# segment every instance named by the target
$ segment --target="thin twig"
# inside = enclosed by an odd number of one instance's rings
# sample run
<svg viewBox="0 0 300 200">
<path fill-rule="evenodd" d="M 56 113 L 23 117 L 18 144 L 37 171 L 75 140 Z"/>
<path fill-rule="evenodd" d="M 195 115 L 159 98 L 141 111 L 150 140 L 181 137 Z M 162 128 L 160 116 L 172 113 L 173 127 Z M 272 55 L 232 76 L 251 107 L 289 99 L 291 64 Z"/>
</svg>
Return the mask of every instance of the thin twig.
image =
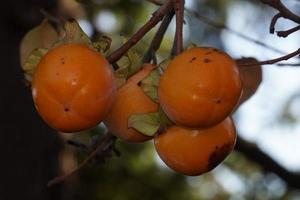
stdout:
<svg viewBox="0 0 300 200">
<path fill-rule="evenodd" d="M 286 54 L 286 53 L 274 47 L 260 41 L 252 38 L 240 32 L 234 30 L 224 24 L 219 23 L 212 20 L 206 17 L 201 15 L 197 12 L 186 8 L 185 10 L 189 13 L 193 15 L 198 20 L 206 24 L 216 28 L 225 30 L 232 34 L 237 36 L 245 40 L 255 43 L 255 44 L 263 47 L 273 51 L 280 54 Z"/>
<path fill-rule="evenodd" d="M 286 54 L 286 53 L 276 48 L 269 45 L 258 40 L 256 40 L 240 32 L 236 31 L 225 25 L 214 21 L 210 19 L 199 14 L 198 12 L 185 8 L 185 12 L 186 11 L 193 15 L 200 21 L 206 24 L 214 27 L 219 29 L 223 29 L 234 35 L 235 35 L 245 40 L 255 43 L 255 44 L 263 47 L 273 51 L 280 54 Z M 162 5 L 159 1 L 155 0 L 148 0 L 148 1 L 157 5 Z"/>
<path fill-rule="evenodd" d="M 107 60 L 111 63 L 113 63 L 117 61 L 133 46 L 139 41 L 143 38 L 143 36 L 151 30 L 157 23 L 163 19 L 163 18 L 169 11 L 172 7 L 172 3 L 171 0 L 167 0 L 152 16 L 149 21 L 138 30 L 129 40 L 118 49 L 112 53 L 107 57 Z"/>
<path fill-rule="evenodd" d="M 300 24 L 300 16 L 299 16 L 295 14 L 286 7 L 281 1 L 282 0 L 261 0 L 261 2 L 270 6 L 279 11 L 282 17 L 289 19 L 299 24 Z"/>
<path fill-rule="evenodd" d="M 176 15 L 176 27 L 175 38 L 175 42 L 176 46 L 175 47 L 175 51 L 176 55 L 180 54 L 183 50 L 183 32 L 184 14 L 184 8 L 185 0 L 173 0 L 173 4 Z"/>
<path fill-rule="evenodd" d="M 271 34 L 274 34 L 275 30 L 275 26 L 279 18 L 283 17 L 281 13 L 276 13 L 278 14 L 274 15 L 272 19 L 270 24 L 269 31 Z"/>
<path fill-rule="evenodd" d="M 295 27 L 285 31 L 277 31 L 277 35 L 280 37 L 284 37 L 284 38 L 297 31 L 300 30 L 300 25 L 299 25 Z"/>
<path fill-rule="evenodd" d="M 257 62 L 246 63 L 239 65 L 241 66 L 245 66 L 262 65 L 269 65 L 274 64 L 281 61 L 286 60 L 287 60 L 294 57 L 299 55 L 300 53 L 300 49 L 297 50 L 291 53 L 284 56 L 269 60 Z"/>
<path fill-rule="evenodd" d="M 165 34 L 174 15 L 174 11 L 172 10 L 165 16 L 162 22 L 153 39 L 143 59 L 143 63 L 147 63 L 151 61 L 155 56 L 155 53 L 159 48 L 161 44 L 163 38 Z"/>
<path fill-rule="evenodd" d="M 79 166 L 74 169 L 69 173 L 65 175 L 60 176 L 53 179 L 48 182 L 47 186 L 50 187 L 54 185 L 58 184 L 64 181 L 68 178 L 75 174 L 77 172 L 91 160 L 101 151 L 105 151 L 108 147 L 114 144 L 115 138 L 116 137 L 109 133 L 107 133 L 101 140 L 95 150 L 88 155 L 88 156 Z"/>
<path fill-rule="evenodd" d="M 158 0 L 147 0 L 147 1 L 159 6 L 163 5 L 162 4 L 162 2 Z"/>
<path fill-rule="evenodd" d="M 296 67 L 300 67 L 300 63 L 278 63 L 275 65 L 280 66 L 285 66 Z"/>
</svg>

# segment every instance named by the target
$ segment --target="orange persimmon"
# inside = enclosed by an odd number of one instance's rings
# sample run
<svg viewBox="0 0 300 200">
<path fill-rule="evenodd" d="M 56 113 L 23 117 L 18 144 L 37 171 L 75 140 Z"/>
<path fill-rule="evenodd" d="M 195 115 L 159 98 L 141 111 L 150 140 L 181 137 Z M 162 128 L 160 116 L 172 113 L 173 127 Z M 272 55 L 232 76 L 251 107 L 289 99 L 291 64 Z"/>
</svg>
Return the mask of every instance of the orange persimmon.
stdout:
<svg viewBox="0 0 300 200">
<path fill-rule="evenodd" d="M 172 126 L 162 133 L 154 137 L 154 142 L 156 150 L 162 160 L 172 169 L 182 174 L 194 176 L 203 174 L 213 169 L 227 157 L 227 155 L 231 153 L 234 147 L 236 140 L 236 131 L 232 119 L 229 117 L 222 122 L 215 126 L 203 129 L 191 129 L 178 126 Z"/>
<path fill-rule="evenodd" d="M 160 104 L 168 117 L 178 125 L 186 126 L 196 128 L 212 126 L 221 122 L 231 113 L 238 102 L 242 91 L 242 86 L 236 62 L 230 56 L 223 52 L 214 48 L 196 47 L 187 50 L 175 57 L 169 64 L 163 75 L 161 76 L 158 91 Z"/>
<path fill-rule="evenodd" d="M 103 56 L 94 50 L 85 45 L 77 44 L 64 44 L 50 50 L 41 60 L 33 77 L 32 86 L 32 93 L 34 102 L 37 110 L 44 120 L 52 127 L 62 132 L 76 132 L 92 128 L 102 121 L 109 111 L 113 103 L 116 88 L 115 80 L 111 66 Z"/>
<path fill-rule="evenodd" d="M 158 106 L 150 97 L 146 95 L 142 89 L 138 84 L 153 70 L 155 66 L 148 64 L 144 64 L 143 68 L 127 80 L 126 84 L 119 88 L 116 95 L 116 99 L 114 103 L 111 111 L 104 121 L 105 124 L 112 133 L 118 137 L 128 142 L 137 143 L 146 141 L 152 139 L 152 137 L 146 136 L 140 133 L 134 129 L 128 127 L 128 120 L 131 115 L 136 114 L 150 113 L 158 111 Z"/>
</svg>

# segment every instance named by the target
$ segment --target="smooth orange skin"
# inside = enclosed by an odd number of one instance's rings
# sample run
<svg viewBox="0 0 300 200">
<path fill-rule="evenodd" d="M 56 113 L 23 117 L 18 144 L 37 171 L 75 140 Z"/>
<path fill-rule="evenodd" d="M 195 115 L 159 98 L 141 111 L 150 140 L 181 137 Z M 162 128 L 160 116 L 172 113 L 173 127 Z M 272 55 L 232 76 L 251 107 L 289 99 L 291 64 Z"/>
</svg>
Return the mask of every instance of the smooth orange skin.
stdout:
<svg viewBox="0 0 300 200">
<path fill-rule="evenodd" d="M 169 167 L 178 172 L 187 175 L 194 176 L 203 174 L 213 169 L 225 159 L 232 151 L 235 145 L 236 139 L 236 134 L 235 127 L 231 118 L 227 117 L 224 121 L 217 125 L 206 129 L 190 129 L 178 126 L 173 126 L 168 129 L 154 138 L 154 142 L 156 150 L 160 157 Z"/>
<path fill-rule="evenodd" d="M 217 124 L 224 120 L 233 110 L 235 106 L 238 102 L 242 91 L 242 86 L 236 62 L 229 56 L 223 52 L 213 48 L 198 47 L 196 48 L 192 48 L 175 57 L 170 63 L 160 80 L 158 93 L 161 106 L 170 119 L 177 124 L 194 128 L 207 127 Z"/>
<path fill-rule="evenodd" d="M 112 106 L 116 89 L 115 80 L 111 66 L 102 55 L 84 45 L 76 44 L 65 44 L 57 47 L 49 51 L 41 60 L 34 75 L 32 83 L 32 93 L 34 102 L 37 110 L 44 120 L 53 128 L 61 132 L 76 132 L 92 128 L 102 121 L 109 111 Z"/>
<path fill-rule="evenodd" d="M 128 79 L 125 85 L 118 89 L 115 102 L 111 111 L 104 121 L 105 124 L 112 133 L 118 137 L 128 142 L 133 143 L 138 143 L 147 141 L 153 138 L 140 133 L 132 128 L 128 128 L 128 120 L 131 115 L 136 114 L 150 113 L 158 111 L 158 105 L 147 96 L 142 89 L 137 85 L 142 80 L 153 70 L 154 66 L 149 64 L 145 64 L 141 70 Z"/>
</svg>

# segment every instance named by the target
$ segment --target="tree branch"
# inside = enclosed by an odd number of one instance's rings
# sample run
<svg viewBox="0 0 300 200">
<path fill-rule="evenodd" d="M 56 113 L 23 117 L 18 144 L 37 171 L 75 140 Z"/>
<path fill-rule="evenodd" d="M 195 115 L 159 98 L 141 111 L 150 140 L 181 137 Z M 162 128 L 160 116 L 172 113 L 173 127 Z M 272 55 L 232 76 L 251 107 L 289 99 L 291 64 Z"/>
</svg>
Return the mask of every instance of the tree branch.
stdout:
<svg viewBox="0 0 300 200">
<path fill-rule="evenodd" d="M 237 140 L 236 146 L 236 150 L 242 153 L 247 157 L 257 163 L 266 171 L 273 172 L 286 182 L 289 186 L 300 189 L 300 174 L 298 173 L 294 173 L 289 171 L 272 159 L 272 158 L 257 147 L 257 145 L 249 142 L 239 137 Z"/>
<path fill-rule="evenodd" d="M 274 15 L 272 19 L 270 24 L 269 31 L 271 34 L 274 34 L 275 30 L 275 26 L 278 20 L 278 19 L 282 17 L 281 13 L 276 13 L 278 14 Z"/>
<path fill-rule="evenodd" d="M 167 0 L 153 15 L 148 22 L 139 29 L 129 40 L 118 49 L 112 53 L 107 57 L 107 60 L 111 63 L 113 63 L 117 61 L 133 46 L 139 41 L 143 38 L 143 36 L 151 30 L 158 22 L 162 20 L 162 19 L 166 14 L 172 7 L 172 3 L 171 0 Z"/>
<path fill-rule="evenodd" d="M 143 63 L 147 63 L 150 62 L 153 57 L 155 53 L 159 48 L 161 44 L 163 38 L 174 15 L 174 11 L 172 10 L 165 16 L 161 24 L 148 49 L 143 59 Z"/>
<path fill-rule="evenodd" d="M 88 156 L 79 166 L 74 169 L 69 173 L 68 174 L 57 177 L 56 177 L 48 182 L 48 187 L 51 187 L 64 181 L 68 178 L 75 174 L 77 172 L 90 161 L 95 158 L 98 154 L 105 151 L 111 147 L 115 143 L 116 137 L 112 135 L 112 134 L 108 132 L 99 142 L 98 145 L 95 150 L 91 152 Z"/>
<path fill-rule="evenodd" d="M 300 25 L 299 25 L 295 27 L 285 31 L 277 31 L 277 36 L 281 37 L 285 37 L 284 38 L 297 31 L 300 30 Z"/>
<path fill-rule="evenodd" d="M 189 13 L 193 15 L 197 20 L 201 21 L 201 22 L 216 28 L 218 29 L 222 29 L 226 30 L 232 34 L 237 36 L 243 39 L 254 43 L 258 45 L 273 51 L 280 54 L 286 54 L 286 53 L 276 48 L 269 45 L 258 40 L 256 40 L 240 32 L 234 30 L 224 24 L 219 23 L 212 20 L 206 17 L 201 15 L 197 12 L 186 8 L 185 10 Z"/>
<path fill-rule="evenodd" d="M 279 11 L 280 12 L 275 15 L 274 16 L 271 21 L 269 30 L 272 35 L 275 31 L 275 26 L 279 18 L 283 17 L 284 18 L 288 19 L 297 23 L 300 24 L 300 16 L 299 16 L 295 14 L 284 5 L 281 1 L 282 0 L 261 0 L 261 2 L 270 6 Z M 284 32 L 277 32 L 277 35 L 280 37 L 286 37 L 290 34 L 294 32 L 299 30 L 300 28 L 296 27 L 294 28 Z"/>
<path fill-rule="evenodd" d="M 173 4 L 176 15 L 176 24 L 175 41 L 175 51 L 176 55 L 180 54 L 183 50 L 183 31 L 184 13 L 184 8 L 185 0 L 173 0 Z"/>
<path fill-rule="evenodd" d="M 299 24 L 300 24 L 300 16 L 299 16 L 295 14 L 286 7 L 281 1 L 282 0 L 261 0 L 261 2 L 270 6 L 279 11 L 282 18 L 283 17 L 289 19 Z"/>
</svg>

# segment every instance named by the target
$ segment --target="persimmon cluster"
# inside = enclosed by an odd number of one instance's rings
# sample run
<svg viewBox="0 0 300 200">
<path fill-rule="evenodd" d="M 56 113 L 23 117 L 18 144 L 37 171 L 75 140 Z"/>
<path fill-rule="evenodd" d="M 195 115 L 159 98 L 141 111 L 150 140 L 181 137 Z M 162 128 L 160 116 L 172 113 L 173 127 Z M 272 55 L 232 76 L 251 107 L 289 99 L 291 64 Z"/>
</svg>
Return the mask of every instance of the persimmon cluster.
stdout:
<svg viewBox="0 0 300 200">
<path fill-rule="evenodd" d="M 69 35 L 69 38 L 61 40 L 41 55 L 32 73 L 32 94 L 36 109 L 43 119 L 52 127 L 60 132 L 77 132 L 90 129 L 103 122 L 111 133 L 123 140 L 132 143 L 144 142 L 153 139 L 156 150 L 161 159 L 171 168 L 178 172 L 188 175 L 199 175 L 209 171 L 214 168 L 226 158 L 233 150 L 236 139 L 236 132 L 234 124 L 230 116 L 236 108 L 242 95 L 242 83 L 236 61 L 223 51 L 209 47 L 192 47 L 185 50 L 180 54 L 160 65 L 155 65 L 148 63 L 141 64 L 134 72 L 122 77 L 124 81 L 119 85 L 120 69 L 115 71 L 105 57 L 103 53 L 80 34 Z"/>
<path fill-rule="evenodd" d="M 76 132 L 92 128 L 103 120 L 110 131 L 118 137 L 129 142 L 142 142 L 152 139 L 151 135 L 147 136 L 128 126 L 128 121 L 131 115 L 157 112 L 160 105 L 170 120 L 174 123 L 158 134 L 154 134 L 154 142 L 157 152 L 165 163 L 173 169 L 184 174 L 193 175 L 199 175 L 213 168 L 225 158 L 233 149 L 236 137 L 235 129 L 232 120 L 229 116 L 236 106 L 241 95 L 242 87 L 237 66 L 234 60 L 221 51 L 211 48 L 192 48 L 175 57 L 170 63 L 160 78 L 158 90 L 159 104 L 154 102 L 150 97 L 145 94 L 139 84 L 156 66 L 147 63 L 136 73 L 127 80 L 117 91 L 112 68 L 102 55 L 84 45 L 69 44 L 59 46 L 49 51 L 41 60 L 33 77 L 32 86 L 32 93 L 36 108 L 43 118 L 49 125 L 62 132 Z"/>
</svg>

